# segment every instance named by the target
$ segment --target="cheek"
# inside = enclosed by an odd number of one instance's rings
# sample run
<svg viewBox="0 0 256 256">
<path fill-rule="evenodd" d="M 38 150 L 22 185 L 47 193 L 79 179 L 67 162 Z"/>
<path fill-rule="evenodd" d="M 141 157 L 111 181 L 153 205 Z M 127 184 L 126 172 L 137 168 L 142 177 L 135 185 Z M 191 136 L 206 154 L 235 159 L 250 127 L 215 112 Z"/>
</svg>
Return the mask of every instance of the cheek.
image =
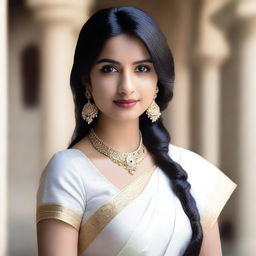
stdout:
<svg viewBox="0 0 256 256">
<path fill-rule="evenodd" d="M 155 91 L 155 87 L 156 89 L 158 79 L 156 74 L 152 72 L 152 73 L 144 75 L 146 76 L 141 76 L 140 79 L 139 83 L 142 87 L 147 89 L 147 93 L 153 97 Z"/>
<path fill-rule="evenodd" d="M 111 95 L 113 92 L 115 80 L 112 78 L 111 77 L 105 78 L 98 76 L 99 77 L 94 77 L 91 81 L 91 88 L 93 97 L 97 98 L 102 97 L 102 99 L 105 98 L 101 96 L 104 96 Z"/>
<path fill-rule="evenodd" d="M 145 78 L 143 81 L 143 86 L 141 87 L 143 90 L 144 95 L 150 100 L 150 99 L 152 100 L 155 94 L 157 84 L 157 80 L 158 81 L 156 77 L 152 76 L 151 77 Z"/>
<path fill-rule="evenodd" d="M 112 84 L 108 81 L 104 80 L 104 82 L 99 80 L 95 81 L 92 84 L 92 96 L 94 101 L 98 108 L 102 111 L 110 106 L 113 100 L 114 96 L 113 84 Z"/>
<path fill-rule="evenodd" d="M 148 104 L 151 104 L 152 100 L 153 101 L 155 93 L 155 87 L 154 87 L 148 92 L 147 99 Z"/>
</svg>

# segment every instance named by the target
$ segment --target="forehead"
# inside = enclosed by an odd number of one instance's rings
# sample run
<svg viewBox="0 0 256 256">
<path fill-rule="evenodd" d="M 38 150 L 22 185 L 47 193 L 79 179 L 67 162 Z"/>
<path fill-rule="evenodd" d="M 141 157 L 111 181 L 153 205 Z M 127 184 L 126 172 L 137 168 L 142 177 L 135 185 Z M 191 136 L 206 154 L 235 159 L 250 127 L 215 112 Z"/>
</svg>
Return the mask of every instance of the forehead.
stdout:
<svg viewBox="0 0 256 256">
<path fill-rule="evenodd" d="M 131 60 L 131 61 L 150 58 L 150 54 L 148 53 L 147 48 L 146 48 L 141 40 L 134 36 L 126 34 L 122 34 L 115 36 L 108 39 L 105 43 L 100 54 L 99 59 L 102 58 L 110 58 L 115 59 L 120 61 L 124 60 L 128 61 Z"/>
</svg>

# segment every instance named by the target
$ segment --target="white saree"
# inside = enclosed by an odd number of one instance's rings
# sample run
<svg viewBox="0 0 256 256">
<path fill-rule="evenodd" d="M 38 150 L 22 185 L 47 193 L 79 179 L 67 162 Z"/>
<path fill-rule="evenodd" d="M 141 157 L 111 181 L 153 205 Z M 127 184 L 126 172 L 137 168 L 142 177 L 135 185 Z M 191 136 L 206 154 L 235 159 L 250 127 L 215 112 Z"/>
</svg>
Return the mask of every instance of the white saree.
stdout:
<svg viewBox="0 0 256 256">
<path fill-rule="evenodd" d="M 37 222 L 46 219 L 58 219 L 71 225 L 79 231 L 79 255 L 86 256 L 140 256 L 144 255 L 151 256 L 179 256 L 183 254 L 191 238 L 191 229 L 189 221 L 183 210 L 179 200 L 174 194 L 171 188 L 169 179 L 158 166 L 140 176 L 133 182 L 121 190 L 117 188 L 105 178 L 82 152 L 76 149 L 68 149 L 56 153 L 48 164 L 41 177 L 37 197 Z M 202 226 L 205 233 L 215 223 L 223 207 L 236 186 L 233 182 L 218 169 L 196 154 L 190 151 L 171 145 L 169 145 L 169 155 L 187 171 L 192 193 L 196 201 L 200 213 Z"/>
</svg>

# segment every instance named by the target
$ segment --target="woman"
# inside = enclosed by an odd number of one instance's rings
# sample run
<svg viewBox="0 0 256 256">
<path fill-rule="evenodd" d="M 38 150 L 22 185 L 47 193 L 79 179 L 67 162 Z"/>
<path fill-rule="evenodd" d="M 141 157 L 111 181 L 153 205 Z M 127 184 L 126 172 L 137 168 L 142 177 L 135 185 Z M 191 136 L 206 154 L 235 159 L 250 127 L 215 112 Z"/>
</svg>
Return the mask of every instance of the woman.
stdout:
<svg viewBox="0 0 256 256">
<path fill-rule="evenodd" d="M 196 154 L 170 144 L 170 137 L 162 122 L 160 115 L 167 106 L 173 95 L 174 69 L 173 59 L 165 38 L 153 20 L 141 10 L 131 7 L 117 7 L 100 10 L 86 22 L 81 31 L 78 39 L 71 76 L 71 86 L 75 103 L 76 125 L 71 144 L 68 149 L 56 153 L 49 162 L 41 177 L 37 198 L 37 223 L 39 256 L 66 255 L 114 256 L 159 255 L 222 255 L 217 222 L 218 215 L 234 189 L 236 185 L 218 169 Z"/>
</svg>

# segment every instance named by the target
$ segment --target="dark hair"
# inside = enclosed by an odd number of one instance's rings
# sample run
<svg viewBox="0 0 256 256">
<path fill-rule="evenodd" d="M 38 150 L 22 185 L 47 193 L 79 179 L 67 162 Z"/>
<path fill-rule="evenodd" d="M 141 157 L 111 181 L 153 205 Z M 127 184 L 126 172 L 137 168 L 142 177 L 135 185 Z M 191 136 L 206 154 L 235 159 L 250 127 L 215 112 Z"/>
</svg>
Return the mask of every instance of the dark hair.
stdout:
<svg viewBox="0 0 256 256">
<path fill-rule="evenodd" d="M 94 14 L 84 25 L 80 32 L 75 52 L 74 61 L 71 74 L 71 85 L 75 106 L 76 125 L 69 148 L 70 148 L 88 134 L 89 130 L 96 125 L 97 119 L 89 125 L 83 121 L 81 113 L 83 107 L 86 102 L 85 93 L 85 88 L 81 81 L 81 78 L 89 75 L 91 67 L 99 55 L 102 48 L 108 38 L 124 33 L 135 36 L 143 42 L 151 57 L 158 76 L 158 84 L 159 90 L 156 101 L 162 111 L 166 108 L 173 96 L 174 66 L 173 58 L 165 37 L 156 24 L 146 13 L 139 9 L 132 7 L 125 6 L 103 9 Z M 200 251 L 203 235 L 198 210 L 195 201 L 190 192 L 190 185 L 187 180 L 187 174 L 183 168 L 177 163 L 171 159 L 168 153 L 170 140 L 170 136 L 163 124 L 161 117 L 153 124 L 145 114 L 140 115 L 140 129 L 143 137 L 143 141 L 147 149 L 151 154 L 155 162 L 167 175 L 170 179 L 170 185 L 180 201 L 184 210 L 190 221 L 192 230 L 192 238 L 184 254 L 189 256 L 198 255 Z"/>
</svg>

